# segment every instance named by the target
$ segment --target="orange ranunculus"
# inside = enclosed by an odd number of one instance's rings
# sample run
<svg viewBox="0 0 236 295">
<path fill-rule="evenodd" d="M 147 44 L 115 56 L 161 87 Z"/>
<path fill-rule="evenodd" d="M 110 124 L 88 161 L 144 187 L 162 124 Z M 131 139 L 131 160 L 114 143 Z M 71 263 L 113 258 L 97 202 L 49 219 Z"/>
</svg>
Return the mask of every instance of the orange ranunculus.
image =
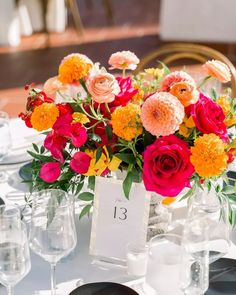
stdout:
<svg viewBox="0 0 236 295">
<path fill-rule="evenodd" d="M 170 93 L 179 99 L 182 104 L 186 107 L 197 102 L 199 97 L 199 92 L 190 84 L 186 82 L 178 82 L 180 83 L 175 83 L 170 89 Z"/>
<path fill-rule="evenodd" d="M 203 66 L 209 76 L 211 76 L 217 79 L 223 83 L 226 83 L 230 81 L 231 79 L 231 74 L 229 69 L 227 65 L 224 63 L 218 60 L 210 60 L 212 61 L 207 61 Z"/>
</svg>

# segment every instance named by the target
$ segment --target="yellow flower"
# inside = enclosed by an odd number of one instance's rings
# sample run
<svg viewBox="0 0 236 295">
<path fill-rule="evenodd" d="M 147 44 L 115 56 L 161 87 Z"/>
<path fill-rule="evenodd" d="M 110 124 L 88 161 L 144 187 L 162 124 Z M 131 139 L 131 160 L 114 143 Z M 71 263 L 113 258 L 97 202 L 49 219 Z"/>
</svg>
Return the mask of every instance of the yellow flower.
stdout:
<svg viewBox="0 0 236 295">
<path fill-rule="evenodd" d="M 156 78 L 162 76 L 163 76 L 164 72 L 164 71 L 163 69 L 155 68 L 147 68 L 149 69 L 145 69 L 144 71 L 146 74 L 154 76 Z"/>
<path fill-rule="evenodd" d="M 142 128 L 140 116 L 141 110 L 140 111 L 140 106 L 130 103 L 124 107 L 118 107 L 112 114 L 111 118 L 111 122 L 114 134 L 115 134 L 119 137 L 124 139 L 128 141 L 130 141 L 134 138 L 142 133 Z"/>
<path fill-rule="evenodd" d="M 66 84 L 70 84 L 78 81 L 88 75 L 89 72 L 92 67 L 92 63 L 85 55 L 79 54 L 71 54 L 69 55 L 63 59 L 59 67 L 59 74 L 58 78 L 62 83 Z"/>
<path fill-rule="evenodd" d="M 175 197 L 166 197 L 166 198 L 162 200 L 162 204 L 167 206 L 172 204 L 176 199 Z"/>
<path fill-rule="evenodd" d="M 234 113 L 234 114 L 230 116 L 230 117 L 225 119 L 224 122 L 227 127 L 231 127 L 230 126 L 236 125 L 236 113 Z"/>
<path fill-rule="evenodd" d="M 138 94 L 135 94 L 132 98 L 132 102 L 136 104 L 138 104 L 142 103 L 142 101 L 144 97 L 144 91 L 140 89 L 139 90 L 137 93 Z"/>
<path fill-rule="evenodd" d="M 204 135 L 196 139 L 192 148 L 191 146 L 191 150 L 192 156 L 191 154 L 190 160 L 199 176 L 207 178 L 210 177 L 219 176 L 226 169 L 228 157 L 225 151 L 225 144 L 217 135 L 213 134 L 204 134 Z"/>
<path fill-rule="evenodd" d="M 222 108 L 224 115 L 226 115 L 230 112 L 231 108 L 231 105 L 229 100 L 227 96 L 223 96 L 219 97 L 216 101 L 216 103 Z"/>
<path fill-rule="evenodd" d="M 43 103 L 35 108 L 32 114 L 31 119 L 31 123 L 34 129 L 38 130 L 36 131 L 41 131 L 46 130 L 53 127 L 54 124 L 59 115 L 59 111 L 55 104 L 51 103 Z"/>
<path fill-rule="evenodd" d="M 190 135 L 191 131 L 190 129 L 195 127 L 195 124 L 191 115 L 189 118 L 185 117 L 182 124 L 180 125 L 179 130 L 179 134 L 185 137 L 186 138 Z"/>
<path fill-rule="evenodd" d="M 73 123 L 78 123 L 78 122 L 82 124 L 86 124 L 86 123 L 90 122 L 90 121 L 86 115 L 82 113 L 78 112 L 74 112 L 72 116 L 73 120 Z"/>
<path fill-rule="evenodd" d="M 92 159 L 90 163 L 89 169 L 85 175 L 87 176 L 91 176 L 96 175 L 94 176 L 99 176 L 107 169 L 111 170 L 109 171 L 113 171 L 117 170 L 121 162 L 122 162 L 118 157 L 114 156 L 113 156 L 111 160 L 110 160 L 108 152 L 106 148 L 107 147 L 103 147 L 103 152 L 99 160 L 96 163 L 96 149 L 95 151 L 91 150 L 86 150 L 85 153 L 89 155 Z"/>
</svg>

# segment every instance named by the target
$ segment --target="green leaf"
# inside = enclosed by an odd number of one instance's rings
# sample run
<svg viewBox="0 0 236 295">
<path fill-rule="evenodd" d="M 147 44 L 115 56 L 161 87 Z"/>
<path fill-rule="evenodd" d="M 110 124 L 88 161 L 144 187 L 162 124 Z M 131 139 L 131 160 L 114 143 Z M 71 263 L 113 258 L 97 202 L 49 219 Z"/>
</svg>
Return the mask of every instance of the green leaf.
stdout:
<svg viewBox="0 0 236 295">
<path fill-rule="evenodd" d="M 102 147 L 98 147 L 96 151 L 96 159 L 95 163 L 97 163 L 101 157 L 103 152 L 103 151 Z"/>
<path fill-rule="evenodd" d="M 111 160 L 113 156 L 113 152 L 110 146 L 106 146 L 109 156 L 110 161 Z"/>
<path fill-rule="evenodd" d="M 84 192 L 82 193 L 77 197 L 81 200 L 86 201 L 92 201 L 94 198 L 94 194 L 90 192 Z"/>
<path fill-rule="evenodd" d="M 108 140 L 112 140 L 112 129 L 110 125 L 108 124 L 106 127 L 106 132 L 108 139 Z"/>
<path fill-rule="evenodd" d="M 94 133 L 89 133 L 88 135 L 90 139 L 97 143 L 101 142 L 102 141 L 100 136 Z"/>
<path fill-rule="evenodd" d="M 79 195 L 79 194 L 83 187 L 84 183 L 83 181 L 79 183 L 78 183 L 76 188 L 75 195 Z"/>
<path fill-rule="evenodd" d="M 217 94 L 215 89 L 213 87 L 211 90 L 211 97 L 213 100 L 214 101 L 218 100 L 217 99 Z"/>
<path fill-rule="evenodd" d="M 88 188 L 94 191 L 95 185 L 95 176 L 89 176 L 88 179 Z"/>
<path fill-rule="evenodd" d="M 28 151 L 26 152 L 34 158 L 44 162 L 51 162 L 55 160 L 53 158 L 49 156 L 45 156 L 43 155 L 37 154 L 31 151 Z"/>
<path fill-rule="evenodd" d="M 170 74 L 171 71 L 170 70 L 164 63 L 159 60 L 157 62 L 161 64 L 164 70 L 164 76 L 165 76 L 169 74 Z"/>
<path fill-rule="evenodd" d="M 119 153 L 114 155 L 119 158 L 121 160 L 128 164 L 132 164 L 136 163 L 136 159 L 133 154 L 123 154 Z"/>
<path fill-rule="evenodd" d="M 133 181 L 133 177 L 132 172 L 128 172 L 124 181 L 123 182 L 123 190 L 126 198 L 129 199 L 129 196 Z"/>
<path fill-rule="evenodd" d="M 34 149 L 37 153 L 39 153 L 39 149 L 37 145 L 34 143 L 32 145 Z"/>
<path fill-rule="evenodd" d="M 179 201 L 181 201 L 187 198 L 192 196 L 195 191 L 196 187 L 196 185 L 195 183 L 191 189 L 189 189 L 189 191 L 185 194 L 183 195 Z"/>
<path fill-rule="evenodd" d="M 46 151 L 45 150 L 44 146 L 41 146 L 40 150 L 40 154 L 42 154 Z"/>
<path fill-rule="evenodd" d="M 236 192 L 234 187 L 230 186 L 225 186 L 222 190 L 221 192 L 226 195 L 228 195 L 235 194 Z"/>
<path fill-rule="evenodd" d="M 81 219 L 84 215 L 89 214 L 90 211 L 92 207 L 92 204 L 89 204 L 85 206 L 82 210 L 79 216 L 79 219 Z"/>
</svg>

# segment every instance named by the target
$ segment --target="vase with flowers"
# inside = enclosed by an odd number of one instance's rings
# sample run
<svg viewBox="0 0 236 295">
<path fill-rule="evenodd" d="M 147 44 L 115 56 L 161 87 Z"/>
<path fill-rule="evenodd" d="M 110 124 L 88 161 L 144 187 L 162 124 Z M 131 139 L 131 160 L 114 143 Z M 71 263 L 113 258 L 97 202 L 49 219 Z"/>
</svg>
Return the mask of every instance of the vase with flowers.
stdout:
<svg viewBox="0 0 236 295">
<path fill-rule="evenodd" d="M 197 86 L 193 78 L 185 71 L 171 71 L 160 61 L 160 68 L 149 68 L 135 75 L 131 74 L 139 62 L 138 56 L 129 51 L 123 51 L 112 54 L 108 62 L 110 66 L 109 70 L 121 70 L 121 75 L 113 75 L 98 63 L 93 63 L 87 56 L 77 53 L 66 56 L 60 63 L 57 76 L 46 81 L 42 90 L 30 84 L 26 88 L 29 92 L 25 112 L 19 115 L 28 127 L 47 133 L 43 146 L 33 145 L 34 151 L 29 151 L 32 158 L 30 186 L 33 191 L 48 188 L 54 188 L 72 192 L 77 198 L 87 202 L 81 213 L 81 217 L 88 213 L 93 205 L 94 189 L 96 176 L 109 177 L 111 173 L 119 170 L 124 172 L 125 176 L 123 182 L 124 197 L 129 198 L 129 193 L 133 182 L 143 182 L 147 190 L 166 198 L 174 198 L 182 194 L 182 198 L 192 197 L 196 189 L 206 185 L 210 188 L 220 177 L 226 185 L 218 188 L 218 193 L 225 196 L 231 205 L 235 200 L 235 184 L 228 181 L 227 170 L 229 163 L 233 161 L 236 154 L 235 128 L 236 124 L 236 102 L 230 95 L 230 91 L 220 95 L 213 90 L 210 98 L 201 91 L 201 85 Z M 206 74 L 205 83 L 210 79 L 218 79 L 223 83 L 230 82 L 230 72 L 226 65 L 218 61 L 207 61 L 204 66 Z M 231 222 L 235 220 L 232 206 L 230 206 Z"/>
</svg>

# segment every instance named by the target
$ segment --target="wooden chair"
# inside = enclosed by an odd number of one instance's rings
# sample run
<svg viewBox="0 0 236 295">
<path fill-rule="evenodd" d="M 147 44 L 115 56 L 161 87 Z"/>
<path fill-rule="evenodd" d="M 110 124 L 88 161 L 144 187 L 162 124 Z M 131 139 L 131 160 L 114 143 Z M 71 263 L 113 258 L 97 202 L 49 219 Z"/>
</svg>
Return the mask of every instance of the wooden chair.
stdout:
<svg viewBox="0 0 236 295">
<path fill-rule="evenodd" d="M 224 55 L 218 51 L 209 47 L 197 44 L 187 43 L 171 43 L 163 46 L 156 50 L 151 52 L 142 58 L 140 63 L 135 71 L 137 73 L 150 65 L 151 62 L 159 60 L 166 64 L 167 66 L 171 66 L 175 61 L 180 60 L 188 59 L 196 61 L 201 64 L 206 62 L 208 60 L 214 59 L 219 60 L 225 63 L 229 68 L 231 72 L 231 80 L 232 96 L 236 98 L 236 71 L 234 66 L 228 58 Z"/>
</svg>

